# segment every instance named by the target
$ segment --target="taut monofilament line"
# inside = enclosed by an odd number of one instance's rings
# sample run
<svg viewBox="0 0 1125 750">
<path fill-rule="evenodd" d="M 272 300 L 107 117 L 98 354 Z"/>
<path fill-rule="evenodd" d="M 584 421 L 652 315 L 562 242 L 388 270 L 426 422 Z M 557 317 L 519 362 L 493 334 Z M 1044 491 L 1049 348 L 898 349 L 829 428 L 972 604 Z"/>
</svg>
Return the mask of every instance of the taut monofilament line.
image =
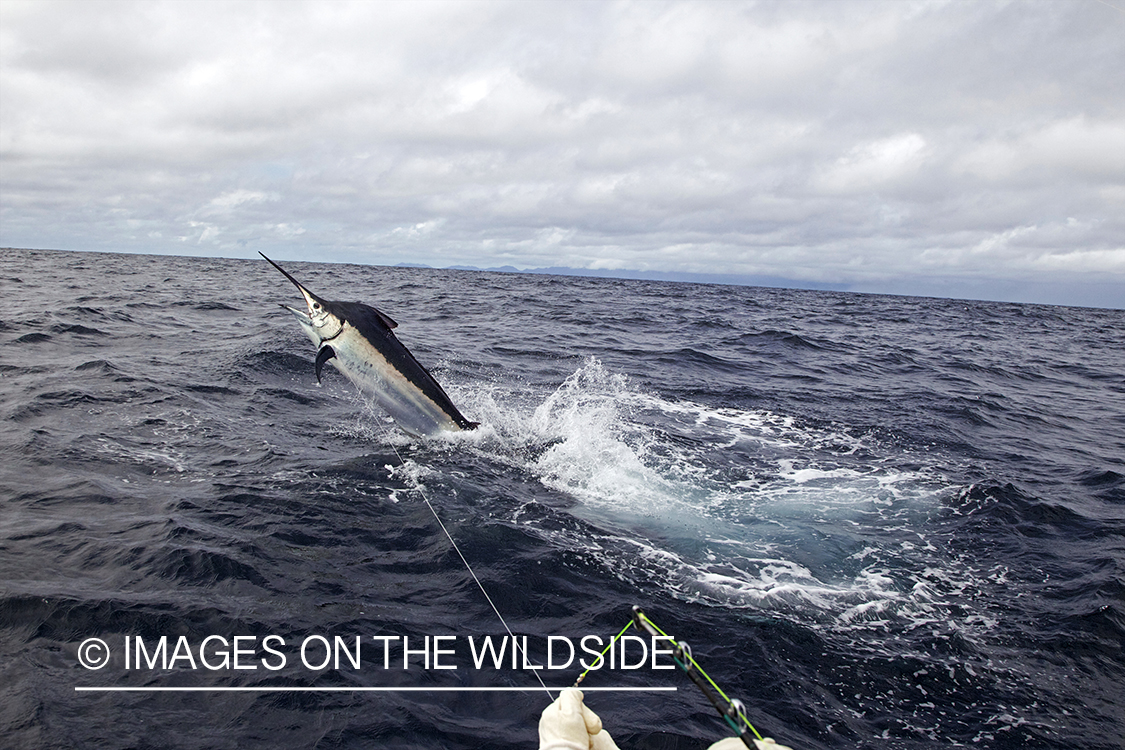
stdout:
<svg viewBox="0 0 1125 750">
<path fill-rule="evenodd" d="M 528 657 L 526 650 L 520 648 L 518 640 L 458 545 L 441 519 L 422 487 L 421 483 L 416 481 L 413 489 L 420 495 L 466 569 L 482 593 L 484 597 L 512 640 L 513 647 L 517 652 L 522 650 L 525 662 Z M 532 671 L 550 700 L 554 702 L 554 696 L 537 671 Z M 399 461 L 401 467 L 405 467 L 405 462 L 395 445 L 390 443 L 391 447 Z M 380 422 L 380 428 L 383 432 L 385 437 L 390 438 L 387 432 Z"/>
</svg>

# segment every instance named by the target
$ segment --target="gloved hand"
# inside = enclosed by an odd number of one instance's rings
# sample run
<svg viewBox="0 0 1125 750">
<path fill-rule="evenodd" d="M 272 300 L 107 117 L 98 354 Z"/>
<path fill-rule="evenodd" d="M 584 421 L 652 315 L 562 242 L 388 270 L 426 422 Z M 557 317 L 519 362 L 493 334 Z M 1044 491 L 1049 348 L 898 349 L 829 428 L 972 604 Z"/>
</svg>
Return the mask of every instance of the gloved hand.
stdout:
<svg viewBox="0 0 1125 750">
<path fill-rule="evenodd" d="M 609 734 L 602 727 L 602 722 L 597 715 L 583 704 L 583 693 L 576 689 L 570 688 L 563 691 L 558 698 L 543 711 L 539 725 L 540 750 L 619 750 Z"/>
<path fill-rule="evenodd" d="M 710 746 L 709 750 L 746 750 L 746 746 L 740 738 L 736 737 L 731 737 L 720 741 Z M 758 750 L 791 750 L 791 748 L 778 744 L 771 738 L 767 737 L 762 740 L 753 740 L 754 743 Z"/>
</svg>

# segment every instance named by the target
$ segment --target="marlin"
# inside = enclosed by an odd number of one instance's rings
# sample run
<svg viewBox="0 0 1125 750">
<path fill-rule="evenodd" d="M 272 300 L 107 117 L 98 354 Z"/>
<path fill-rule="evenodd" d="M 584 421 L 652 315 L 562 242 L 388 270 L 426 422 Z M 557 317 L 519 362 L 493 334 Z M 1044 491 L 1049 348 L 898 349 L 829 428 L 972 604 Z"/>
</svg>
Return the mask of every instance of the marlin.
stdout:
<svg viewBox="0 0 1125 750">
<path fill-rule="evenodd" d="M 315 373 L 319 384 L 323 365 L 329 361 L 366 396 L 374 400 L 407 433 L 417 437 L 431 436 L 444 432 L 475 429 L 479 423 L 469 421 L 460 413 L 444 390 L 430 373 L 396 337 L 392 330 L 398 324 L 380 310 L 362 303 L 328 301 L 314 294 L 272 260 L 260 253 L 272 265 L 296 286 L 306 300 L 307 312 L 285 305 L 281 306 L 294 314 L 302 328 L 316 346 Z"/>
</svg>

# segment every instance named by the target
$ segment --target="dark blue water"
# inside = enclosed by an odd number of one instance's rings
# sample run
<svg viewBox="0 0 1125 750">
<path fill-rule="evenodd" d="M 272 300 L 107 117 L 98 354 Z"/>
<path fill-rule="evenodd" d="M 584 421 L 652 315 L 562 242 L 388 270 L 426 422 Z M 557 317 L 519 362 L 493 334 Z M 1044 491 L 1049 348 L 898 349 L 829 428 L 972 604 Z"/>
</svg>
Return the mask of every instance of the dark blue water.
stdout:
<svg viewBox="0 0 1125 750">
<path fill-rule="evenodd" d="M 0 253 L 0 503 L 0 730 L 5 746 L 61 748 L 535 748 L 537 717 L 548 701 L 531 670 L 472 666 L 467 639 L 506 633 L 419 494 L 424 491 L 515 634 L 528 636 L 534 663 L 549 636 L 612 635 L 638 603 L 664 630 L 692 643 L 696 657 L 762 731 L 797 748 L 1043 747 L 1121 748 L 1125 722 L 1125 314 L 1121 311 L 666 283 L 293 263 L 284 265 L 322 297 L 373 303 L 399 321 L 398 335 L 435 374 L 467 417 L 484 423 L 476 432 L 424 443 L 407 438 L 366 407 L 337 372 L 315 385 L 312 346 L 278 303 L 297 304 L 296 291 L 265 262 L 8 250 Z M 725 735 L 725 726 L 681 673 L 647 669 L 591 672 L 584 686 L 679 687 L 675 693 L 592 693 L 586 696 L 622 748 L 700 749 Z M 187 658 L 126 669 L 124 639 L 155 647 L 161 636 L 195 650 L 211 635 L 251 649 L 237 668 L 205 668 Z M 75 687 L 529 687 L 528 692 L 82 692 Z M 407 637 L 413 649 L 427 636 L 453 636 L 457 669 L 385 668 L 380 636 Z M 295 653 L 305 638 L 362 638 L 362 667 L 307 669 Z M 107 666 L 91 671 L 80 664 L 79 644 L 96 636 L 113 652 Z M 273 634 L 288 660 L 282 669 L 267 668 L 261 642 Z M 571 684 L 579 668 L 542 673 L 550 686 Z"/>
</svg>

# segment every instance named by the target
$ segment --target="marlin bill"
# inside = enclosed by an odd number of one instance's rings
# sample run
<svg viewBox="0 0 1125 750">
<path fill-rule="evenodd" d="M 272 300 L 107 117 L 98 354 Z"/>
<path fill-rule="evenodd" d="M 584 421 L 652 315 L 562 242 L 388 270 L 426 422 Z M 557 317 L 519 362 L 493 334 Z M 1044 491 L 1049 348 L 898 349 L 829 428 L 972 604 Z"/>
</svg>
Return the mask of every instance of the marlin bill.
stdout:
<svg viewBox="0 0 1125 750">
<path fill-rule="evenodd" d="M 328 301 L 314 294 L 272 260 L 260 253 L 272 265 L 296 286 L 306 301 L 307 311 L 281 305 L 294 314 L 303 329 L 316 346 L 315 373 L 319 383 L 323 364 L 329 362 L 371 399 L 390 415 L 401 429 L 415 437 L 426 437 L 445 432 L 473 429 L 479 423 L 471 422 L 462 415 L 440 385 L 393 333 L 398 324 L 384 313 L 371 306 L 357 302 Z"/>
</svg>

